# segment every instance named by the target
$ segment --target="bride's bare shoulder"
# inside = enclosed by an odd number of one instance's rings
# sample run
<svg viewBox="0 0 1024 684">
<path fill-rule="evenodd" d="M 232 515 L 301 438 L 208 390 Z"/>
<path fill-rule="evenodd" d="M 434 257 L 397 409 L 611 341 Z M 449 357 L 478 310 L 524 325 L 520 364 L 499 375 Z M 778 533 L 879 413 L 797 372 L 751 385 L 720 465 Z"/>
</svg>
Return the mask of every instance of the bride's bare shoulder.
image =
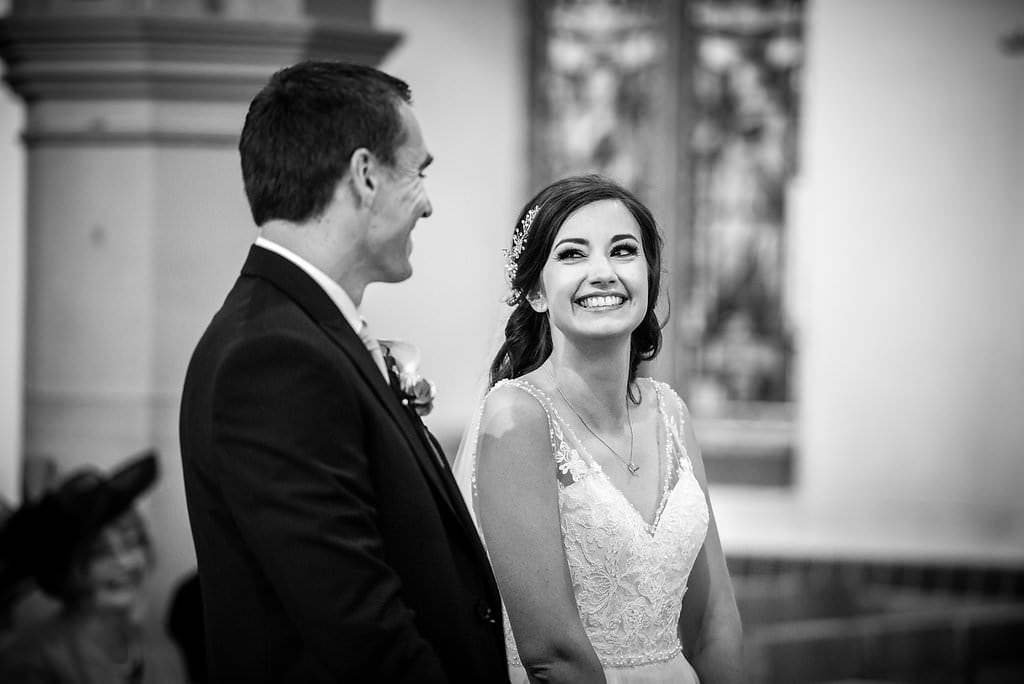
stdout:
<svg viewBox="0 0 1024 684">
<path fill-rule="evenodd" d="M 499 434 L 513 428 L 519 429 L 544 425 L 546 432 L 547 416 L 543 401 L 543 396 L 536 387 L 523 378 L 499 382 L 489 391 L 485 399 L 480 424 L 481 432 Z"/>
</svg>

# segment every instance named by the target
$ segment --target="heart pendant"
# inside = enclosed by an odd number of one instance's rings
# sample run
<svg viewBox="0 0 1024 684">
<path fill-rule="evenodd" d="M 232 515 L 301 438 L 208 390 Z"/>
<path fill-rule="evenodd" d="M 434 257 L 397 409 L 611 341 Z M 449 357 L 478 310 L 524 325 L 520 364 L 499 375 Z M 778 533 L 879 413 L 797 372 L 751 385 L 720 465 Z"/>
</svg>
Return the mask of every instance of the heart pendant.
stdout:
<svg viewBox="0 0 1024 684">
<path fill-rule="evenodd" d="M 637 476 L 640 466 L 634 463 L 628 463 L 626 466 L 631 476 Z"/>
</svg>

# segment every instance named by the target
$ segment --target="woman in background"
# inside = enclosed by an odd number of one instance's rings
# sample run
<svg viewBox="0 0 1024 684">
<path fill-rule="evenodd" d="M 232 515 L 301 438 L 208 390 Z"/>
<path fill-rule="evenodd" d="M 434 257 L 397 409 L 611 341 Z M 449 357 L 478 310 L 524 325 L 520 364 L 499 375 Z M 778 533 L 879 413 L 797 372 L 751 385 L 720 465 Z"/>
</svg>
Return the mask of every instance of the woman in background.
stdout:
<svg viewBox="0 0 1024 684">
<path fill-rule="evenodd" d="M 741 625 L 708 495 L 705 473 L 686 407 L 670 386 L 636 375 L 639 362 L 655 357 L 661 342 L 661 325 L 655 312 L 661 275 L 661 238 L 651 213 L 628 191 L 600 176 L 564 178 L 541 191 L 523 209 L 505 258 L 513 308 L 504 341 L 490 369 L 491 387 L 467 435 L 454 469 L 490 555 L 506 609 L 506 636 L 512 682 L 735 682 L 739 680 Z"/>
<path fill-rule="evenodd" d="M 20 628 L 0 644 L 0 682 L 71 684 L 134 684 L 172 678 L 174 667 L 146 668 L 152 654 L 146 651 L 139 619 L 141 589 L 152 567 L 152 547 L 142 518 L 134 507 L 135 500 L 151 487 L 157 476 L 156 455 L 146 452 L 106 477 L 90 468 L 73 473 L 60 486 L 32 502 L 26 503 L 8 519 L 0 532 L 0 555 L 11 579 L 17 575 L 33 580 L 40 590 L 60 603 L 60 612 L 42 623 Z"/>
</svg>

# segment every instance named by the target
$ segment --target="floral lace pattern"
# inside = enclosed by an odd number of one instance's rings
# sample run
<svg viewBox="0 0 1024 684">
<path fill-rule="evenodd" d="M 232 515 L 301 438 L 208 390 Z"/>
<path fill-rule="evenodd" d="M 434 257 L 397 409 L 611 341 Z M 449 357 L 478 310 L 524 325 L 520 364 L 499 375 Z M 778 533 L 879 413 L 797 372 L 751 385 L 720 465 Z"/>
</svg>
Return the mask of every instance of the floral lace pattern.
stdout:
<svg viewBox="0 0 1024 684">
<path fill-rule="evenodd" d="M 664 437 L 664 483 L 654 519 L 648 523 L 627 498 L 615 487 L 541 390 L 524 380 L 503 381 L 531 394 L 545 409 L 559 482 L 559 505 L 563 541 L 581 621 L 604 668 L 632 666 L 665 661 L 681 653 L 676 629 L 689 575 L 708 530 L 709 514 L 703 492 L 692 473 L 692 467 L 681 436 L 681 402 L 670 386 L 651 380 L 657 396 Z M 516 666 L 520 663 L 506 611 L 505 632 L 509 662 Z M 675 401 L 673 412 L 666 411 L 666 394 Z"/>
</svg>

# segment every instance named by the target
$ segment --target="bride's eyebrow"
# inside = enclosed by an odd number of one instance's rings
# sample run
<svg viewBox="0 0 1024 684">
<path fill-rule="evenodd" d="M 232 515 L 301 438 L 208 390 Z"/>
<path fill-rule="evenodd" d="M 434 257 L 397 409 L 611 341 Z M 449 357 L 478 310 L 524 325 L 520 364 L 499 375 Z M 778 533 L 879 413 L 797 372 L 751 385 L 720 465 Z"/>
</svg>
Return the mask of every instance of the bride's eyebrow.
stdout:
<svg viewBox="0 0 1024 684">
<path fill-rule="evenodd" d="M 585 239 L 576 237 L 571 237 L 567 238 L 564 238 L 556 243 L 553 248 L 557 248 L 566 243 L 576 244 L 584 246 L 588 246 L 589 242 Z"/>
</svg>

